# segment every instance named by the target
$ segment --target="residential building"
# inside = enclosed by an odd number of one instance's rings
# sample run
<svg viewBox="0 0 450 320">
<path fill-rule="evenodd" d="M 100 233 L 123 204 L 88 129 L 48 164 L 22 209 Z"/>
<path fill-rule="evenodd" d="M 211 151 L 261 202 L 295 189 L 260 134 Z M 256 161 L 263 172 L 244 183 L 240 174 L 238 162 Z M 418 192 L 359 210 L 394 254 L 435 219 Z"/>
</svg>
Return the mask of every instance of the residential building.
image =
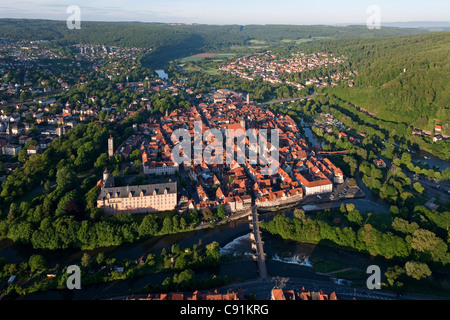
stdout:
<svg viewBox="0 0 450 320">
<path fill-rule="evenodd" d="M 373 161 L 377 168 L 386 168 L 386 163 L 381 159 L 376 159 Z"/>
<path fill-rule="evenodd" d="M 304 194 L 307 195 L 326 193 L 332 192 L 333 188 L 333 184 L 328 178 L 324 177 L 322 179 L 318 180 L 309 180 L 304 176 L 300 173 L 299 172 L 296 176 L 296 177 L 302 186 L 304 190 Z"/>
<path fill-rule="evenodd" d="M 178 172 L 179 167 L 177 163 L 175 163 L 172 161 L 163 161 L 159 162 L 153 161 L 148 161 L 144 163 L 143 164 L 143 170 L 144 174 L 169 175 L 176 174 L 174 173 Z"/>
<path fill-rule="evenodd" d="M 333 291 L 330 295 L 326 294 L 321 290 L 318 292 L 310 292 L 303 288 L 300 292 L 295 292 L 291 290 L 282 289 L 275 287 L 271 291 L 271 300 L 276 300 L 280 301 L 285 300 L 338 300 L 337 294 Z"/>
<path fill-rule="evenodd" d="M 22 147 L 18 145 L 8 144 L 2 148 L 3 155 L 4 154 L 9 156 L 13 156 L 17 155 L 22 148 Z"/>
<path fill-rule="evenodd" d="M 33 155 L 37 154 L 40 150 L 40 148 L 41 147 L 32 145 L 28 147 L 27 152 L 28 155 Z"/>
</svg>

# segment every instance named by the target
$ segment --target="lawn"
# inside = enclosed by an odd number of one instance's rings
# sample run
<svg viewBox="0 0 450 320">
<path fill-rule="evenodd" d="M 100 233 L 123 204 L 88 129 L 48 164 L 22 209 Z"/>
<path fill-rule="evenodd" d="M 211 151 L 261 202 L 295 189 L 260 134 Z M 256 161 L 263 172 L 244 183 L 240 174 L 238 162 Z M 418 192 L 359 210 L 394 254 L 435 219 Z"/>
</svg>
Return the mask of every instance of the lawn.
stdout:
<svg viewBox="0 0 450 320">
<path fill-rule="evenodd" d="M 383 228 L 389 228 L 392 224 L 393 219 L 391 214 L 381 213 L 361 213 L 361 214 L 363 218 L 363 224 L 370 224 L 375 226 L 379 226 Z"/>
<path fill-rule="evenodd" d="M 218 69 L 209 67 L 210 68 L 202 68 L 198 66 L 192 67 L 194 66 L 185 66 L 183 69 L 188 72 L 204 72 L 210 75 L 214 76 L 219 74 L 219 70 Z"/>
<path fill-rule="evenodd" d="M 333 274 L 333 276 L 340 279 L 353 280 L 362 280 L 367 279 L 367 274 L 360 270 L 349 270 L 345 271 Z"/>
<path fill-rule="evenodd" d="M 205 72 L 210 75 L 214 76 L 219 74 L 219 70 L 214 68 L 209 68 L 205 69 Z"/>
<path fill-rule="evenodd" d="M 311 258 L 311 262 L 313 263 L 315 272 L 326 273 L 327 273 L 343 269 L 347 267 L 347 266 L 337 262 L 332 261 L 328 261 L 318 258 Z"/>
<path fill-rule="evenodd" d="M 201 71 L 201 70 L 195 67 L 190 66 L 186 66 L 182 68 L 184 69 L 184 70 L 188 72 L 197 72 Z"/>
</svg>

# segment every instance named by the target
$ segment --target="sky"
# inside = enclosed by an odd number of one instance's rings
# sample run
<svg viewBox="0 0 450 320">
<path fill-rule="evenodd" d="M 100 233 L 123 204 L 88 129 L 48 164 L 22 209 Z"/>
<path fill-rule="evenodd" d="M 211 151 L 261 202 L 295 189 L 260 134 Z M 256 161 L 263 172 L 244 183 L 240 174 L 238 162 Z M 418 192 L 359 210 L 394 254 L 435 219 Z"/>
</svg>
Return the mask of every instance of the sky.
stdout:
<svg viewBox="0 0 450 320">
<path fill-rule="evenodd" d="M 23 18 L 65 20 L 71 15 L 65 11 L 72 5 L 79 6 L 81 14 L 81 21 L 129 21 L 179 23 L 222 24 L 289 24 L 300 25 L 323 24 L 331 25 L 338 24 L 365 24 L 373 13 L 367 11 L 370 6 L 375 6 L 379 8 L 381 23 L 419 21 L 450 21 L 450 0 L 444 0 L 309 0 L 172 0 L 136 0 L 132 1 L 114 0 L 0 0 L 0 18 Z"/>
</svg>

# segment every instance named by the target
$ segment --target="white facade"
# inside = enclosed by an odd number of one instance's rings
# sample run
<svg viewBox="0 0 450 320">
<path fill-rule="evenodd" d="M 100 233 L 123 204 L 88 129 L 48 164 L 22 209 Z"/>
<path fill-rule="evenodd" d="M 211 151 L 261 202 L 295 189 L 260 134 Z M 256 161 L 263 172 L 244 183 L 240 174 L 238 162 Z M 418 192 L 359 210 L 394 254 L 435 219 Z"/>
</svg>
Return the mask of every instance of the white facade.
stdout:
<svg viewBox="0 0 450 320">
<path fill-rule="evenodd" d="M 173 166 L 167 165 L 164 162 L 162 165 L 149 168 L 148 166 L 144 165 L 144 174 L 148 174 L 165 175 L 171 175 L 176 173 L 177 171 L 178 173 L 178 165 L 174 164 Z"/>
<path fill-rule="evenodd" d="M 303 185 L 305 193 L 305 195 L 311 195 L 315 194 L 328 193 L 332 192 L 333 188 L 333 184 L 331 183 L 327 184 L 326 184 L 310 187 L 306 187 L 308 186 Z"/>
<path fill-rule="evenodd" d="M 97 207 L 103 209 L 106 215 L 110 215 L 118 213 L 143 213 L 165 211 L 174 210 L 177 204 L 177 191 L 176 183 L 168 183 L 164 184 L 134 186 L 113 188 L 103 188 L 97 200 Z"/>
</svg>

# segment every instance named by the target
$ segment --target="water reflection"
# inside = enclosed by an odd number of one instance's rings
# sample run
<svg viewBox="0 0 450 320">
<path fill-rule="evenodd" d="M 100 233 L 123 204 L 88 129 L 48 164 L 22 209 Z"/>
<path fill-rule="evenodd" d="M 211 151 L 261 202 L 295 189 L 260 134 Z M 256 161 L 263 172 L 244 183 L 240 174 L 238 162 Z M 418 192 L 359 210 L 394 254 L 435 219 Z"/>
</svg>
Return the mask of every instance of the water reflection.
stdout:
<svg viewBox="0 0 450 320">
<path fill-rule="evenodd" d="M 325 143 L 323 140 L 323 139 L 316 137 L 316 136 L 312 131 L 310 127 L 312 125 L 309 123 L 305 123 L 302 117 L 300 124 L 303 127 L 305 134 L 312 146 L 317 145 L 320 147 L 323 147 Z"/>
<path fill-rule="evenodd" d="M 100 248 L 96 252 L 104 252 L 109 256 L 132 259 L 151 252 L 159 252 L 163 248 L 170 247 L 174 242 L 184 246 L 189 246 L 201 242 L 205 244 L 215 241 L 219 242 L 222 256 L 229 255 L 235 258 L 215 268 L 202 268 L 196 271 L 198 277 L 207 278 L 212 274 L 226 276 L 230 279 L 251 280 L 258 278 L 257 264 L 251 259 L 252 252 L 250 238 L 250 231 L 247 219 L 241 219 L 233 224 L 209 229 L 182 234 L 157 237 L 133 244 L 128 244 L 112 248 Z M 369 255 L 316 244 L 301 243 L 284 239 L 264 232 L 263 235 L 264 247 L 268 257 L 267 264 L 269 276 L 292 277 L 310 279 L 322 277 L 314 272 L 314 266 L 322 261 L 333 261 L 346 266 L 363 270 L 369 265 L 374 263 L 385 269 L 392 263 L 382 258 L 374 258 Z M 160 284 L 166 277 L 174 275 L 169 273 L 142 276 L 132 279 L 88 286 L 73 293 L 67 290 L 43 292 L 23 297 L 23 299 L 98 299 L 121 295 L 128 295 L 132 292 L 140 289 L 149 284 Z M 57 253 L 61 258 L 65 252 L 65 262 L 81 259 L 82 251 L 73 251 L 61 250 Z M 42 250 L 41 253 L 50 259 L 54 252 Z M 11 245 L 8 250 L 16 250 L 15 245 Z M 2 250 L 6 250 L 3 242 Z M 29 249 L 29 253 L 34 251 Z"/>
<path fill-rule="evenodd" d="M 29 245 L 23 245 L 8 239 L 0 240 L 0 256 L 7 258 L 9 263 L 18 263 L 28 261 L 31 255 L 36 254 L 43 255 L 49 266 L 60 265 L 67 265 L 80 263 L 82 255 L 87 252 L 91 257 L 96 257 L 100 252 L 104 253 L 107 258 L 115 258 L 119 260 L 129 259 L 134 260 L 145 257 L 150 253 L 160 253 L 163 248 L 169 248 L 176 243 L 183 247 L 191 247 L 195 244 L 206 245 L 216 240 L 220 247 L 249 232 L 248 220 L 244 218 L 232 222 L 226 225 L 221 225 L 214 228 L 168 235 L 158 236 L 116 246 L 98 248 L 93 250 L 66 249 L 62 250 L 34 249 Z"/>
<path fill-rule="evenodd" d="M 423 165 L 428 164 L 432 169 L 435 165 L 436 166 L 438 167 L 440 171 L 442 171 L 448 168 L 450 169 L 450 162 L 442 160 L 432 155 L 422 151 L 420 154 L 420 156 L 414 155 L 411 158 L 414 163 Z"/>
</svg>

